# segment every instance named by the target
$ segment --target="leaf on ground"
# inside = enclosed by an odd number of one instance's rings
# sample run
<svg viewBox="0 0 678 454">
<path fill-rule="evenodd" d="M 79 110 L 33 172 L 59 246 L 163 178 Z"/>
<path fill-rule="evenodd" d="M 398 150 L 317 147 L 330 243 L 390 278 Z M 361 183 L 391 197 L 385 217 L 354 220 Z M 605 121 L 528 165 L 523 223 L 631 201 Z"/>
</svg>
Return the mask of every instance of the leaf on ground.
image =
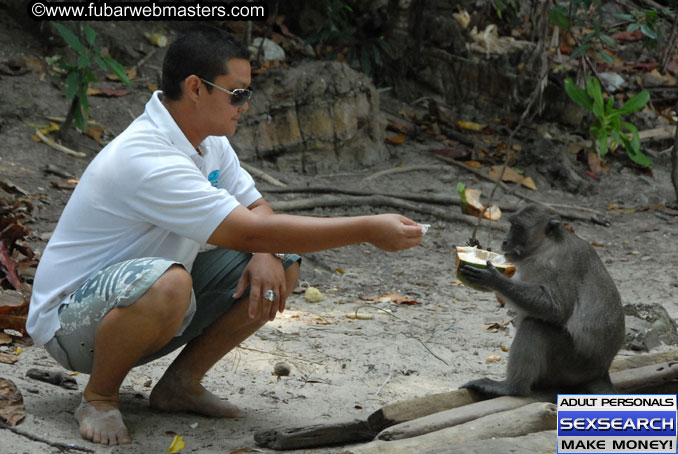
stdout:
<svg viewBox="0 0 678 454">
<path fill-rule="evenodd" d="M 398 304 L 411 305 L 418 305 L 422 303 L 413 298 L 406 297 L 398 294 L 389 293 L 385 293 L 377 297 L 377 301 L 382 302 L 390 302 Z"/>
<path fill-rule="evenodd" d="M 485 167 L 485 165 L 478 161 L 472 160 L 468 160 L 470 161 L 462 161 L 464 162 L 462 163 L 471 168 L 479 169 Z"/>
<path fill-rule="evenodd" d="M 169 453 L 177 453 L 181 451 L 186 445 L 186 444 L 183 440 L 183 438 L 179 435 L 175 435 L 173 440 L 170 446 L 167 451 Z"/>
<path fill-rule="evenodd" d="M 512 182 L 520 184 L 525 187 L 533 190 L 537 190 L 536 186 L 534 182 L 531 177 L 526 177 L 517 172 L 515 169 L 507 166 L 503 174 L 502 181 L 507 182 Z M 489 173 L 490 177 L 496 180 L 500 175 L 502 170 L 502 165 L 495 165 L 490 168 Z"/>
<path fill-rule="evenodd" d="M 158 90 L 159 89 L 158 85 L 152 82 L 148 81 L 147 84 L 147 88 L 148 88 L 150 92 L 154 92 Z"/>
<path fill-rule="evenodd" d="M 78 180 L 76 179 L 70 179 L 66 181 L 57 182 L 59 181 L 53 181 L 49 183 L 54 187 L 59 189 L 72 190 L 77 186 Z"/>
<path fill-rule="evenodd" d="M 7 345 L 12 343 L 12 337 L 9 335 L 5 333 L 0 331 L 0 345 Z"/>
<path fill-rule="evenodd" d="M 91 96 L 120 97 L 125 96 L 131 93 L 131 90 L 121 89 L 114 89 L 107 87 L 103 87 L 99 88 L 89 87 L 87 90 L 87 95 Z"/>
<path fill-rule="evenodd" d="M 0 378 L 0 420 L 4 421 L 6 424 L 12 427 L 15 426 L 25 418 L 25 411 L 23 403 L 23 398 L 21 393 L 16 386 L 10 379 Z"/>
<path fill-rule="evenodd" d="M 471 151 L 466 147 L 460 144 L 458 146 L 437 150 L 433 152 L 438 155 L 457 160 L 461 160 L 466 159 L 471 156 Z"/>
<path fill-rule="evenodd" d="M 620 44 L 625 41 L 630 42 L 638 41 L 642 40 L 643 36 L 642 32 L 639 30 L 634 30 L 633 32 L 623 31 L 617 31 L 610 36 Z"/>
<path fill-rule="evenodd" d="M 386 139 L 390 144 L 395 145 L 400 145 L 405 142 L 405 136 L 403 133 L 399 133 L 395 136 L 387 136 Z"/>
<path fill-rule="evenodd" d="M 104 127 L 98 124 L 89 124 L 87 128 L 86 134 L 93 139 L 99 143 L 102 143 L 105 131 Z"/>
<path fill-rule="evenodd" d="M 27 315 L 28 315 L 29 301 L 24 301 L 24 297 L 18 292 L 12 291 L 4 291 L 0 293 L 0 330 L 7 329 L 11 329 L 21 333 L 23 335 L 27 335 L 25 327 Z"/>
<path fill-rule="evenodd" d="M 487 127 L 487 125 L 475 123 L 475 122 L 462 121 L 458 121 L 457 124 L 460 128 L 475 131 L 481 131 Z"/>
<path fill-rule="evenodd" d="M 401 122 L 389 121 L 387 125 L 387 129 L 393 131 L 405 134 L 408 134 L 410 128 L 408 124 L 404 122 Z"/>
<path fill-rule="evenodd" d="M 21 291 L 21 284 L 17 272 L 17 264 L 15 260 L 10 256 L 5 245 L 4 241 L 0 241 L 0 265 L 3 265 L 0 269 L 3 273 L 9 282 L 17 291 Z"/>
<path fill-rule="evenodd" d="M 588 162 L 589 168 L 594 174 L 598 175 L 609 172 L 609 167 L 606 163 L 602 162 L 596 152 L 588 152 Z"/>
<path fill-rule="evenodd" d="M 130 81 L 138 79 L 137 78 L 137 73 L 136 69 L 132 68 L 125 70 L 125 73 Z M 110 73 L 112 74 L 107 74 L 106 77 L 109 80 L 116 81 L 120 80 L 118 76 L 114 74 Z"/>
<path fill-rule="evenodd" d="M 18 361 L 18 357 L 16 355 L 12 354 L 4 353 L 0 353 L 0 363 L 9 364 L 13 364 L 17 362 Z"/>
</svg>

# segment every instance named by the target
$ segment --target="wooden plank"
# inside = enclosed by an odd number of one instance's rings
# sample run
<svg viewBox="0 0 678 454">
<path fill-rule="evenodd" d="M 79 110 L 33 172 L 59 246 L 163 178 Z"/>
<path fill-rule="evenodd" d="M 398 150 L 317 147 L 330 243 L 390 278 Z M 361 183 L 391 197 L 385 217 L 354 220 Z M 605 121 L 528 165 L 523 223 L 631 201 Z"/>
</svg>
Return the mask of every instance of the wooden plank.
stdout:
<svg viewBox="0 0 678 454">
<path fill-rule="evenodd" d="M 366 421 L 353 419 L 336 421 L 299 427 L 279 428 L 256 432 L 253 437 L 258 445 L 266 448 L 283 450 L 304 448 L 356 442 L 371 441 L 377 433 L 370 429 Z"/>
<path fill-rule="evenodd" d="M 419 418 L 443 411 L 459 407 L 482 400 L 480 396 L 476 393 L 467 389 L 459 389 L 448 392 L 433 394 L 396 403 L 385 406 L 375 412 L 368 417 L 368 425 L 377 433 L 388 427 L 404 422 Z"/>
<path fill-rule="evenodd" d="M 416 454 L 449 454 L 452 452 L 455 454 L 489 454 L 493 453 L 510 454 L 555 454 L 557 446 L 557 431 L 542 431 L 518 437 L 510 437 L 475 441 L 454 446 L 452 450 L 448 447 L 420 452 Z"/>
<path fill-rule="evenodd" d="M 359 446 L 349 448 L 343 452 L 347 454 L 402 454 L 436 452 L 453 452 L 450 447 L 474 441 L 508 437 L 516 437 L 546 430 L 554 430 L 557 424 L 556 405 L 549 403 L 534 403 L 511 410 L 488 415 L 466 423 L 410 438 L 392 441 L 376 441 Z M 485 452 L 505 452 L 501 450 Z"/>
<path fill-rule="evenodd" d="M 671 351 L 656 353 L 642 354 L 630 356 L 619 356 L 614 359 L 610 367 L 610 372 L 614 372 L 656 364 L 671 361 L 678 361 L 678 350 L 669 350 Z"/>
<path fill-rule="evenodd" d="M 385 441 L 410 438 L 468 422 L 488 415 L 521 407 L 536 402 L 542 402 L 550 398 L 539 395 L 528 397 L 520 397 L 504 396 L 479 402 L 472 403 L 461 407 L 443 411 L 389 427 L 378 434 L 377 438 Z"/>
</svg>

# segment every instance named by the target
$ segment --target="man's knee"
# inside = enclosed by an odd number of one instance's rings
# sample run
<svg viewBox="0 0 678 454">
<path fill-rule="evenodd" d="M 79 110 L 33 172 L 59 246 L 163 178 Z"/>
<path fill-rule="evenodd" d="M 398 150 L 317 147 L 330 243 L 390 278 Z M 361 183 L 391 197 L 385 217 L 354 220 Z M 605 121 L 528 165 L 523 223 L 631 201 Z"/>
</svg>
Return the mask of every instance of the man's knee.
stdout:
<svg viewBox="0 0 678 454">
<path fill-rule="evenodd" d="M 155 300 L 155 307 L 158 311 L 165 312 L 167 317 L 174 314 L 182 316 L 188 308 L 191 300 L 192 280 L 191 276 L 181 265 L 172 265 L 151 287 L 148 292 L 144 295 Z"/>
<path fill-rule="evenodd" d="M 286 291 L 287 295 L 290 295 L 297 285 L 298 280 L 300 271 L 300 264 L 297 262 L 288 267 L 285 271 L 286 283 Z"/>
</svg>

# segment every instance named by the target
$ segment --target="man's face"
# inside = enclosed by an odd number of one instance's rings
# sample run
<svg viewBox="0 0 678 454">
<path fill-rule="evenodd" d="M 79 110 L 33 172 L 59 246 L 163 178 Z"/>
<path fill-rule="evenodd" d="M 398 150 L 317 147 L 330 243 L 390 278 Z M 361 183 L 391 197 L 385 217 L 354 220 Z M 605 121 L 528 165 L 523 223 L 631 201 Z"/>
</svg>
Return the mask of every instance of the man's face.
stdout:
<svg viewBox="0 0 678 454">
<path fill-rule="evenodd" d="M 231 95 L 223 91 L 216 88 L 211 87 L 211 92 L 204 98 L 205 104 L 205 110 L 201 109 L 205 114 L 204 120 L 209 128 L 209 135 L 220 136 L 231 135 L 236 132 L 237 125 L 242 113 L 248 109 L 249 103 L 243 105 L 238 107 L 232 105 L 230 101 Z M 249 61 L 244 59 L 232 59 L 227 62 L 228 74 L 217 76 L 212 83 L 230 91 L 248 88 L 251 82 L 251 69 Z M 204 85 L 206 89 L 208 85 Z"/>
</svg>

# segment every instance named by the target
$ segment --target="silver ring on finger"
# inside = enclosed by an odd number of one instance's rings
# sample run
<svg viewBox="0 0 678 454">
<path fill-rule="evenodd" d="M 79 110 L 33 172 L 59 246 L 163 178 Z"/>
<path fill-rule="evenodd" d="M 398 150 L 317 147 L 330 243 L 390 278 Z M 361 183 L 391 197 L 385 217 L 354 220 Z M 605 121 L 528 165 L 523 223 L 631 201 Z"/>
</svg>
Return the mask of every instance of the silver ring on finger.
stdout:
<svg viewBox="0 0 678 454">
<path fill-rule="evenodd" d="M 274 302 L 276 297 L 276 295 L 275 291 L 271 289 L 264 292 L 262 296 L 263 296 L 264 299 L 270 302 Z"/>
</svg>

